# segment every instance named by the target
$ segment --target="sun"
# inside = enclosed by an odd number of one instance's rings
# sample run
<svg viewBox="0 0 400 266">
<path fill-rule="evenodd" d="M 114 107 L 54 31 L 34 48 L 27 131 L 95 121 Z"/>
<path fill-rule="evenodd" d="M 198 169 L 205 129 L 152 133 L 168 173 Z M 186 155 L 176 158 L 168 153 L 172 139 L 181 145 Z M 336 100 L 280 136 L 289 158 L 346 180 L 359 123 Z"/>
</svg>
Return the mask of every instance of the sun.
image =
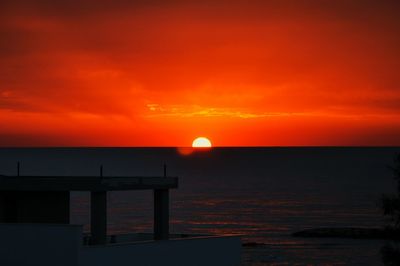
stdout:
<svg viewBox="0 0 400 266">
<path fill-rule="evenodd" d="M 192 146 L 194 148 L 208 148 L 212 147 L 211 141 L 208 138 L 204 137 L 199 137 L 197 138 L 193 141 Z"/>
</svg>

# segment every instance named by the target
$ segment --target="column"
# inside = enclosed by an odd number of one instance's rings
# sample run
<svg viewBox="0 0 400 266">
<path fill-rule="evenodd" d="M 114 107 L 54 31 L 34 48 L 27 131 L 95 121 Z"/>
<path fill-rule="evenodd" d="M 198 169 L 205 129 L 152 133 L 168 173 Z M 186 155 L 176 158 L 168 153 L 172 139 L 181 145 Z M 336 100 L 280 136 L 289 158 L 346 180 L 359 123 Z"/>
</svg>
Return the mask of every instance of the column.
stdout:
<svg viewBox="0 0 400 266">
<path fill-rule="evenodd" d="M 169 189 L 155 189 L 154 192 L 154 240 L 167 240 L 169 237 Z"/>
<path fill-rule="evenodd" d="M 97 245 L 100 244 L 106 244 L 107 236 L 107 191 L 92 191 L 91 194 L 91 244 Z"/>
</svg>

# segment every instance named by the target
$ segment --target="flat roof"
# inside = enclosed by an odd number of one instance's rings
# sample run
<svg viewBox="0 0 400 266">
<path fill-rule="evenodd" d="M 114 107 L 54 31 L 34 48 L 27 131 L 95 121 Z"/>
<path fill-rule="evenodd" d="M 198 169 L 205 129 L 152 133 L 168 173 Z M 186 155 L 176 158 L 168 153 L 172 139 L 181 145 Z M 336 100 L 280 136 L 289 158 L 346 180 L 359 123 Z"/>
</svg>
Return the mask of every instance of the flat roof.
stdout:
<svg viewBox="0 0 400 266">
<path fill-rule="evenodd" d="M 178 187 L 178 177 L 144 177 L 136 176 L 132 177 L 116 176 L 105 177 L 93 176 L 0 176 L 0 191 L 112 191 L 135 190 L 171 189 Z"/>
</svg>

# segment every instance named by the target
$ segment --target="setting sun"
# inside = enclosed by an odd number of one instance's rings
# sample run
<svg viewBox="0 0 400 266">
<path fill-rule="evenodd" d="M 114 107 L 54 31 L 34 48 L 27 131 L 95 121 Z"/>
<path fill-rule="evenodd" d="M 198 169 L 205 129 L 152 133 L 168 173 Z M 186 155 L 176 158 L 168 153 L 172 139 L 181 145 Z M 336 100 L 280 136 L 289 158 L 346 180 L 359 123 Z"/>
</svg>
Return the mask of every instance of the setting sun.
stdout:
<svg viewBox="0 0 400 266">
<path fill-rule="evenodd" d="M 212 147 L 212 145 L 209 139 L 208 139 L 204 137 L 200 137 L 196 138 L 193 142 L 192 145 L 193 148 L 208 148 Z"/>
<path fill-rule="evenodd" d="M 213 147 L 254 146 L 400 146 L 400 123 L 400 76 L 398 72 L 400 32 L 399 1 L 384 0 L 380 1 L 366 0 L 249 1 L 241 0 L 166 1 L 86 0 L 79 1 L 3 0 L 0 5 L 0 147 L 58 147 L 62 146 L 97 147 L 191 147 L 191 141 L 200 136 L 210 136 Z M 96 8 L 88 8 L 89 3 L 96 3 Z"/>
</svg>

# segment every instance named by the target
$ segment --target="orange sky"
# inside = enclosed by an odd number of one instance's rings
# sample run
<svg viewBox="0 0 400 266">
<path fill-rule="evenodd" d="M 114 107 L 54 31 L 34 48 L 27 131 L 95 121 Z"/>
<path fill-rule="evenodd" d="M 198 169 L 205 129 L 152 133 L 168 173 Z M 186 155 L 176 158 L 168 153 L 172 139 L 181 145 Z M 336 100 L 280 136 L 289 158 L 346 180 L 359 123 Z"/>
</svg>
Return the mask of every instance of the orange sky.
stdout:
<svg viewBox="0 0 400 266">
<path fill-rule="evenodd" d="M 89 0 L 78 1 L 18 0 L 5 0 L 0 3 L 0 146 L 188 146 L 196 136 L 208 136 L 216 146 L 369 145 L 400 145 L 400 16 L 400 1 L 352 0 L 242 0 L 165 1 Z"/>
</svg>

